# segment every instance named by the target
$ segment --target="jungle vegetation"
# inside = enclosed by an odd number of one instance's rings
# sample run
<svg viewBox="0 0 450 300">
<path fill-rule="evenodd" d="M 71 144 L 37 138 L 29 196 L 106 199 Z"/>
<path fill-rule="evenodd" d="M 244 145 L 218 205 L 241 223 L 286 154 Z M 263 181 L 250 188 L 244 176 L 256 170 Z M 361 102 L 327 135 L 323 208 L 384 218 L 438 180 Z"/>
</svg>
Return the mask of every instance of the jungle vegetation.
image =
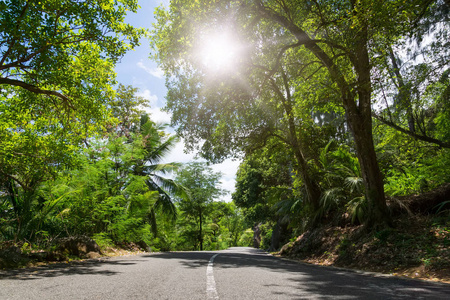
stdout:
<svg viewBox="0 0 450 300">
<path fill-rule="evenodd" d="M 337 0 L 173 0 L 155 10 L 156 23 L 149 29 L 135 28 L 124 21 L 127 11 L 138 10 L 138 0 L 60 1 L 0 1 L 0 242 L 20 243 L 45 248 L 61 237 L 87 235 L 103 246 L 143 242 L 155 250 L 216 250 L 238 245 L 253 245 L 253 229 L 257 232 L 259 247 L 275 250 L 291 238 L 325 223 L 363 224 L 367 230 L 395 226 L 392 207 L 399 197 L 428 192 L 450 182 L 450 4 L 448 0 Z M 166 75 L 166 110 L 172 114 L 171 124 L 177 135 L 167 134 L 166 125 L 156 124 L 145 111 L 147 101 L 137 96 L 137 88 L 116 83 L 114 68 L 124 54 L 138 45 L 143 36 L 150 37 L 151 56 Z M 220 176 L 207 164 L 220 162 L 231 156 L 242 161 L 236 176 L 236 190 L 230 203 L 216 201 L 223 193 L 219 186 Z M 184 165 L 165 161 L 165 157 L 181 137 L 185 141 L 187 150 L 198 152 L 205 162 L 195 162 Z M 435 213 L 448 213 L 448 199 L 428 208 Z"/>
</svg>

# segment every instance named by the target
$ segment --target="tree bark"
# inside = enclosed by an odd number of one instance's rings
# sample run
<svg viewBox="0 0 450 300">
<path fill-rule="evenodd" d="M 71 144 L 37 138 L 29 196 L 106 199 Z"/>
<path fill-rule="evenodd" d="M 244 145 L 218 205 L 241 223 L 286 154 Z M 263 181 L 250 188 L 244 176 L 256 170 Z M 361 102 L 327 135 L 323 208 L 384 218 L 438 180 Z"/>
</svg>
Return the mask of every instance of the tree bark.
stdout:
<svg viewBox="0 0 450 300">
<path fill-rule="evenodd" d="M 306 192 L 308 201 L 310 203 L 313 210 L 315 212 L 319 209 L 320 205 L 321 191 L 319 186 L 311 177 L 307 161 L 303 153 L 304 153 L 302 145 L 297 136 L 297 126 L 296 126 L 293 114 L 292 101 L 288 83 L 287 77 L 283 70 L 281 70 L 284 83 L 285 83 L 285 92 L 287 96 L 285 97 L 275 82 L 271 81 L 274 90 L 280 99 L 284 108 L 285 114 L 288 121 L 289 138 L 287 140 L 294 153 L 294 155 L 297 161 L 297 170 L 301 175 Z"/>
<path fill-rule="evenodd" d="M 202 216 L 202 212 L 200 209 L 199 218 L 199 237 L 200 247 L 200 251 L 203 251 L 203 244 L 202 227 L 202 222 L 203 224 Z"/>
<path fill-rule="evenodd" d="M 384 190 L 384 186 L 375 151 L 373 142 L 372 127 L 372 123 L 371 119 L 361 115 L 356 111 L 348 112 L 347 113 L 347 123 L 348 123 L 353 136 L 357 155 L 365 188 L 365 193 L 368 204 L 368 214 L 367 225 L 371 227 L 373 225 L 377 223 L 385 223 L 389 224 L 390 220 L 386 204 Z"/>
<path fill-rule="evenodd" d="M 367 24 L 361 26 L 357 33 L 357 41 L 354 49 L 355 55 L 351 60 L 357 75 L 357 95 L 358 105 L 350 105 L 346 107 L 347 115 L 347 121 L 353 134 L 357 154 L 365 187 L 365 193 L 368 204 L 368 213 L 367 225 L 370 227 L 375 224 L 381 223 L 390 224 L 390 217 L 388 213 L 384 191 L 384 186 L 382 176 L 379 167 L 373 141 L 371 107 L 371 96 L 372 90 L 370 73 L 371 69 L 369 55 L 367 47 L 368 36 L 367 35 Z M 355 104 L 357 99 L 350 99 L 344 102 Z"/>
</svg>

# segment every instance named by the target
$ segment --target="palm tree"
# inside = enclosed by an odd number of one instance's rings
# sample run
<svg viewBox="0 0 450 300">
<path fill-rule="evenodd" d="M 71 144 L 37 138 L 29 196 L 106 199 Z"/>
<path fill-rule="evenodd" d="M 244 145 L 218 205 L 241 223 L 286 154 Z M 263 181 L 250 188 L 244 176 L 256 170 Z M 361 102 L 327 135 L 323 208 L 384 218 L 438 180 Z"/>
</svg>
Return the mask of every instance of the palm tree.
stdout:
<svg viewBox="0 0 450 300">
<path fill-rule="evenodd" d="M 159 125 L 150 120 L 148 115 L 146 114 L 141 116 L 141 120 L 139 129 L 139 133 L 143 136 L 143 140 L 145 152 L 144 159 L 136 161 L 134 168 L 134 175 L 147 176 L 146 183 L 150 191 L 157 191 L 159 195 L 158 199 L 150 209 L 148 217 L 154 234 L 157 235 L 158 233 L 156 221 L 156 212 L 160 211 L 169 217 L 174 220 L 178 214 L 171 196 L 183 197 L 188 197 L 186 189 L 172 179 L 165 176 L 179 169 L 182 164 L 173 162 L 169 163 L 161 163 L 164 157 L 171 151 L 178 141 L 178 136 L 169 136 L 163 132 L 166 125 Z"/>
<path fill-rule="evenodd" d="M 352 224 L 356 221 L 363 223 L 367 217 L 367 201 L 364 195 L 364 187 L 360 167 L 357 160 L 346 147 L 342 145 L 338 146 L 334 151 L 329 151 L 337 143 L 332 139 L 321 152 L 319 159 L 322 169 L 322 183 L 325 188 L 321 198 L 321 205 L 317 215 L 319 217 L 334 209 L 340 209 L 345 208 L 351 217 Z"/>
</svg>

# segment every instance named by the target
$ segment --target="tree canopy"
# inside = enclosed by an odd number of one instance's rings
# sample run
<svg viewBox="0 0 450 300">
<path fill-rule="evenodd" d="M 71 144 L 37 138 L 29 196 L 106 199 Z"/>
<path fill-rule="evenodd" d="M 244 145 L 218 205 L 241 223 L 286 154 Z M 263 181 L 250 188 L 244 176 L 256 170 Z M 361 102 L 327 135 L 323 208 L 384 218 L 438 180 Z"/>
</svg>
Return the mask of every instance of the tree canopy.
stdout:
<svg viewBox="0 0 450 300">
<path fill-rule="evenodd" d="M 38 182 L 56 168 L 69 165 L 71 155 L 79 144 L 95 133 L 104 130 L 110 118 L 108 110 L 110 101 L 114 98 L 115 73 L 114 67 L 120 57 L 139 44 L 139 39 L 146 30 L 136 28 L 124 22 L 127 11 L 137 11 L 137 1 L 106 1 L 0 1 L 0 149 L 0 174 L 8 180 L 12 179 L 26 188 Z"/>
<path fill-rule="evenodd" d="M 325 147 L 329 139 L 341 138 L 339 130 L 317 140 L 311 138 L 322 129 L 322 123 L 331 124 L 338 120 L 345 120 L 344 137 L 358 159 L 367 207 L 367 224 L 390 223 L 386 202 L 382 170 L 380 169 L 374 140 L 372 115 L 380 116 L 378 99 L 383 99 L 376 71 L 396 74 L 396 67 L 388 49 L 406 49 L 408 39 L 420 41 L 420 35 L 430 23 L 437 24 L 432 32 L 436 41 L 444 41 L 443 36 L 447 34 L 448 20 L 436 21 L 438 8 L 447 7 L 443 1 L 274 1 L 172 1 L 169 7 L 157 10 L 155 28 L 152 33 L 153 38 L 154 56 L 167 75 L 167 109 L 173 113 L 172 125 L 177 126 L 177 132 L 186 139 L 189 148 L 201 146 L 201 153 L 213 162 L 229 155 L 247 154 L 265 145 L 269 138 L 275 137 L 292 149 L 296 162 L 295 167 L 305 189 L 305 197 L 316 212 L 319 208 L 325 188 L 320 186 L 318 157 L 319 149 Z M 214 40 L 214 34 L 229 43 L 222 46 L 221 57 L 205 54 L 204 49 L 208 49 L 207 40 Z M 436 51 L 438 58 L 428 64 L 431 70 L 446 70 L 448 62 L 446 51 Z M 383 122 L 400 131 L 403 127 L 392 120 L 379 117 Z M 445 49 L 445 43 L 432 46 L 428 49 Z M 427 137 L 424 129 L 414 138 Z M 397 105 L 395 111 L 412 111 Z M 401 78 L 392 76 L 397 87 Z M 229 32 L 234 33 L 231 41 L 225 34 Z M 211 58 L 216 59 L 215 65 L 210 62 Z M 398 121 L 407 123 L 407 117 Z M 391 98 L 386 101 L 395 105 Z"/>
</svg>

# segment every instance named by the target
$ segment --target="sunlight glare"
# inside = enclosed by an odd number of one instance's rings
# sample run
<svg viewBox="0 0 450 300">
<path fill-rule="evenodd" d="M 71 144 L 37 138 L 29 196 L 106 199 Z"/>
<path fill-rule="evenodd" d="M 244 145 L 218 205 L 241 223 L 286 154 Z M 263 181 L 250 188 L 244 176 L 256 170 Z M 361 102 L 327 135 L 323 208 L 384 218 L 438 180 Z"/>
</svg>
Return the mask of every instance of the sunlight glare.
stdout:
<svg viewBox="0 0 450 300">
<path fill-rule="evenodd" d="M 222 34 L 218 35 L 212 35 L 204 39 L 202 45 L 200 53 L 202 62 L 206 67 L 212 71 L 231 71 L 236 67 L 235 63 L 237 58 L 238 46 L 237 42 L 233 40 L 229 34 Z"/>
</svg>

